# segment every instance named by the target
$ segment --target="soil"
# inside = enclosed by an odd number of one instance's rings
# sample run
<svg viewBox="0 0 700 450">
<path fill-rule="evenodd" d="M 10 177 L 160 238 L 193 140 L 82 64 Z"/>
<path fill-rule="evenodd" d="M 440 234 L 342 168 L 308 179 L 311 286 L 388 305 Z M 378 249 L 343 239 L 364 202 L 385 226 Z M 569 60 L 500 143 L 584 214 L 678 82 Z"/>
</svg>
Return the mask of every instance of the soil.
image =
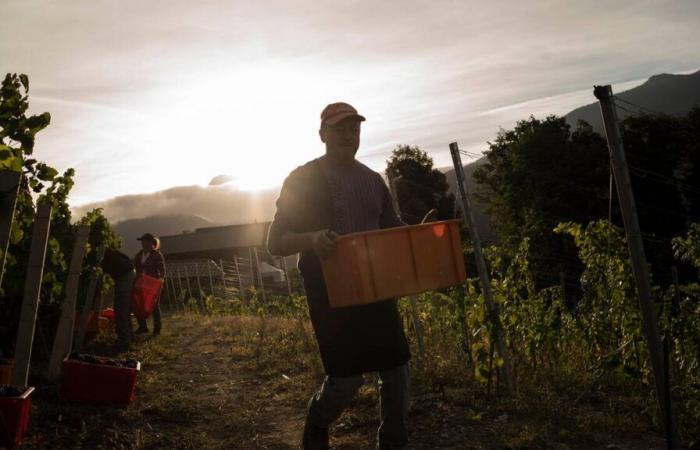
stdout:
<svg viewBox="0 0 700 450">
<path fill-rule="evenodd" d="M 137 377 L 136 400 L 127 407 L 75 404 L 59 401 L 58 386 L 35 380 L 29 431 L 22 448 L 89 449 L 297 449 L 304 421 L 306 404 L 324 377 L 316 346 L 308 322 L 292 318 L 271 318 L 247 316 L 165 316 L 161 336 L 141 335 L 130 352 L 117 352 L 113 337 L 100 338 L 85 349 L 90 353 L 140 360 L 143 368 Z M 452 382 L 434 382 L 429 371 L 423 370 L 419 358 L 413 358 L 414 375 L 409 436 L 411 449 L 665 449 L 663 438 L 626 398 L 590 394 L 578 399 L 580 391 L 573 392 L 564 385 L 559 392 L 530 390 L 519 393 L 515 399 L 498 396 L 461 374 L 454 374 Z M 370 375 L 352 405 L 331 428 L 331 445 L 334 450 L 374 449 L 378 418 L 376 377 Z"/>
</svg>

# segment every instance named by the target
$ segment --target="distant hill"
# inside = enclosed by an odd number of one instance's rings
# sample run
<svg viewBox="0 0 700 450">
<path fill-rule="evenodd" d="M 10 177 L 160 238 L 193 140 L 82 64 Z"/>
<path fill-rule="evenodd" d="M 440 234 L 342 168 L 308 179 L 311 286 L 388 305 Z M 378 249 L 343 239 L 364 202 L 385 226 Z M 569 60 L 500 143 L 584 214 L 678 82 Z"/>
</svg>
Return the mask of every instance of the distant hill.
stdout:
<svg viewBox="0 0 700 450">
<path fill-rule="evenodd" d="M 632 89 L 614 94 L 619 98 L 643 107 L 651 111 L 674 115 L 680 115 L 685 114 L 695 106 L 700 107 L 700 71 L 686 75 L 661 74 L 653 76 L 641 85 Z M 596 131 L 603 133 L 603 126 L 599 103 L 593 103 L 573 110 L 564 116 L 568 122 L 574 127 L 580 119 L 590 123 Z M 473 203 L 478 228 L 483 241 L 487 243 L 495 242 L 497 238 L 490 225 L 486 209 L 487 205 L 477 202 Z M 488 161 L 483 157 L 464 166 L 468 184 L 473 192 L 476 186 L 473 176 L 474 171 Z M 453 168 L 443 168 L 452 192 L 457 192 L 456 179 Z M 619 101 L 619 106 L 637 113 L 640 109 Z M 620 108 L 618 114 L 620 120 L 632 114 Z"/>
<path fill-rule="evenodd" d="M 72 212 L 76 218 L 95 208 L 102 208 L 106 217 L 123 240 L 123 249 L 128 253 L 136 252 L 140 247 L 136 238 L 147 231 L 157 236 L 181 233 L 185 230 L 192 230 L 203 227 L 267 221 L 271 219 L 275 210 L 275 201 L 279 193 L 277 189 L 253 192 L 236 190 L 226 185 L 211 185 L 206 187 L 196 186 L 178 186 L 152 193 L 125 195 L 102 201 L 76 207 Z"/>
<path fill-rule="evenodd" d="M 614 95 L 620 99 L 643 107 L 651 111 L 674 115 L 686 114 L 693 106 L 700 106 L 700 71 L 691 74 L 683 75 L 663 74 L 653 76 L 641 85 L 629 90 Z M 603 126 L 599 103 L 593 103 L 573 110 L 564 116 L 568 123 L 575 126 L 580 119 L 590 123 L 596 131 L 603 132 Z M 633 106 L 620 101 L 618 105 L 618 117 L 622 119 L 641 110 Z"/>
<path fill-rule="evenodd" d="M 173 215 L 163 215 L 151 216 L 143 218 L 125 220 L 117 223 L 113 227 L 115 231 L 122 239 L 122 251 L 131 256 L 137 252 L 140 248 L 140 243 L 136 239 L 145 233 L 151 233 L 157 236 L 179 234 L 185 231 L 193 231 L 197 228 L 218 225 L 196 215 L 178 214 Z"/>
</svg>

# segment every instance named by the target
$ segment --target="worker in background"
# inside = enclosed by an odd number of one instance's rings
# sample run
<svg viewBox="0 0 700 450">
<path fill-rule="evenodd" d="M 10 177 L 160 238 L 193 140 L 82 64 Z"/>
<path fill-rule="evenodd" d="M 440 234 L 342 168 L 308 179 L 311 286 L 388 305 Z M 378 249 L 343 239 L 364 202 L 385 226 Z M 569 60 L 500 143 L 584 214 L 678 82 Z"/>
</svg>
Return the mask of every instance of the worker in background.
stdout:
<svg viewBox="0 0 700 450">
<path fill-rule="evenodd" d="M 146 233 L 137 240 L 141 241 L 142 250 L 137 253 L 134 258 L 134 265 L 137 274 L 145 274 L 154 278 L 160 279 L 163 284 L 165 277 L 165 262 L 164 257 L 159 250 L 161 241 L 150 233 Z M 160 302 L 158 300 L 153 311 L 153 334 L 156 335 L 160 334 L 162 326 Z M 148 333 L 148 328 L 146 319 L 137 319 L 139 326 L 135 333 Z"/>
</svg>

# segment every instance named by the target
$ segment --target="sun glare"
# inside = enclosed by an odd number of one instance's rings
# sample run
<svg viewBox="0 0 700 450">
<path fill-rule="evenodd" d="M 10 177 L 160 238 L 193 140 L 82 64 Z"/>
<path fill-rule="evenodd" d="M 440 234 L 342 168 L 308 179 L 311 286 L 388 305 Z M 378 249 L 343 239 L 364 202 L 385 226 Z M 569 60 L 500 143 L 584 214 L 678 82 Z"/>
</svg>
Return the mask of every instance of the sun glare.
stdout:
<svg viewBox="0 0 700 450">
<path fill-rule="evenodd" d="M 217 175 L 226 174 L 232 177 L 231 185 L 243 190 L 258 190 L 280 186 L 289 172 L 299 165 L 323 153 L 323 146 L 317 135 L 320 110 L 329 102 L 341 98 L 354 101 L 352 92 L 338 92 L 338 74 L 311 67 L 290 66 L 281 63 L 277 65 L 235 68 L 201 76 L 207 80 L 205 89 L 200 83 L 190 84 L 180 91 L 177 111 L 172 111 L 165 127 L 178 130 L 177 134 L 170 133 L 169 146 L 193 157 L 194 162 L 204 161 L 204 164 L 188 164 L 187 170 L 196 173 L 201 180 L 208 180 Z M 183 142 L 196 142 L 195 150 L 184 146 Z"/>
</svg>

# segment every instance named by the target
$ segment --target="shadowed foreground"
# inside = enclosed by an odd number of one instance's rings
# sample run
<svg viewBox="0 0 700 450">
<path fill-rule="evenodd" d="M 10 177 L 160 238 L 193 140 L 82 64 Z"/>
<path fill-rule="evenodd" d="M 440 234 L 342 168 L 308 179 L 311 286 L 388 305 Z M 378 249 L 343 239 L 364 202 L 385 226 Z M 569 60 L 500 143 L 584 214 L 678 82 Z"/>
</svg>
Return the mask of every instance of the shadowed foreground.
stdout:
<svg viewBox="0 0 700 450">
<path fill-rule="evenodd" d="M 126 408 L 72 404 L 59 401 L 56 386 L 39 388 L 33 398 L 29 433 L 22 448 L 148 449 L 163 448 L 192 449 L 296 449 L 308 399 L 323 377 L 309 323 L 289 318 L 264 318 L 249 316 L 166 316 L 162 335 L 156 338 L 142 337 L 129 355 L 143 362 L 134 403 Z M 467 370 L 440 375 L 451 355 L 413 358 L 414 379 L 411 414 L 411 449 L 551 448 L 556 449 L 607 448 L 611 449 L 664 448 L 664 441 L 640 415 L 634 404 L 623 396 L 585 395 L 577 401 L 581 389 L 564 385 L 558 390 L 540 388 L 534 379 L 529 388 L 522 383 L 517 398 L 508 400 L 488 395 L 485 387 L 475 383 Z M 331 430 L 333 449 L 368 449 L 373 447 L 377 421 L 377 393 L 374 377 L 367 377 L 368 381 L 354 403 Z M 95 354 L 113 355 L 111 337 L 105 337 L 87 350 Z"/>
</svg>

